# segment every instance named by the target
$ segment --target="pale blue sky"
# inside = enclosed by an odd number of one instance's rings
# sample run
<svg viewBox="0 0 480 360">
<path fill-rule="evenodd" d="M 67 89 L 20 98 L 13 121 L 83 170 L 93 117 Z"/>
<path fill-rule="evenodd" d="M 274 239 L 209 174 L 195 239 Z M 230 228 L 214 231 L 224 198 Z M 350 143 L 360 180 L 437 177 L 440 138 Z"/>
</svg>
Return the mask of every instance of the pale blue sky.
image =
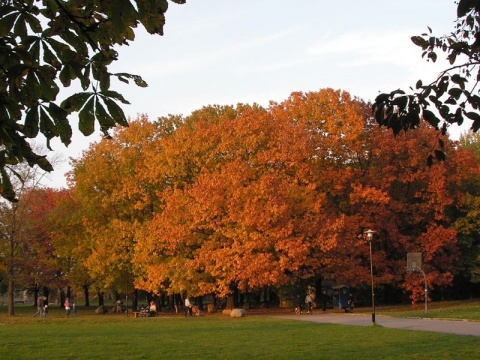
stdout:
<svg viewBox="0 0 480 360">
<path fill-rule="evenodd" d="M 453 0 L 406 0 L 398 1 L 374 0 L 356 1 L 352 0 L 334 1 L 308 0 L 187 0 L 187 4 L 181 5 L 171 3 L 166 15 L 166 24 L 163 37 L 151 35 L 138 31 L 135 42 L 119 50 L 120 56 L 112 71 L 125 72 L 141 75 L 150 87 L 140 89 L 134 85 L 113 85 L 132 104 L 123 108 L 131 119 L 144 112 L 152 119 L 169 114 L 189 115 L 192 111 L 211 104 L 227 105 L 254 102 L 267 106 L 270 100 L 279 102 L 286 99 L 292 91 L 314 91 L 328 87 L 344 90 L 365 100 L 373 100 L 378 93 L 413 86 L 419 78 L 432 81 L 444 64 L 431 64 L 421 58 L 421 49 L 411 43 L 410 37 L 427 31 L 429 25 L 437 36 L 454 31 L 456 8 Z M 68 157 L 78 157 L 98 136 L 88 137 L 76 136 L 68 149 L 58 143 L 54 144 L 55 150 L 63 153 Z M 67 162 L 52 174 L 50 186 L 64 186 L 64 173 L 69 169 Z"/>
</svg>

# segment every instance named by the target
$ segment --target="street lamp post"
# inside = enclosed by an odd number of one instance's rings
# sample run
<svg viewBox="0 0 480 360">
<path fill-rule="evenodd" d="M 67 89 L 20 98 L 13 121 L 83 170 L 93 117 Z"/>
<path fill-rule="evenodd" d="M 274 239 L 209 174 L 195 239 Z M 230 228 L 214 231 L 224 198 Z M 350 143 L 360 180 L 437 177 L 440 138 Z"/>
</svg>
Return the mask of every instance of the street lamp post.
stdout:
<svg viewBox="0 0 480 360">
<path fill-rule="evenodd" d="M 125 242 L 125 248 L 127 261 L 125 267 L 125 291 L 126 309 L 126 315 L 128 318 L 128 255 L 129 251 L 127 242 Z"/>
<path fill-rule="evenodd" d="M 364 232 L 364 235 L 366 239 L 369 243 L 370 257 L 370 263 L 371 281 L 372 311 L 372 323 L 375 324 L 375 301 L 374 284 L 373 271 L 372 250 L 372 246 L 373 234 L 376 232 L 372 230 L 368 230 Z"/>
<path fill-rule="evenodd" d="M 125 293 L 126 305 L 126 315 L 128 318 L 128 271 L 126 271 L 126 289 Z"/>
</svg>

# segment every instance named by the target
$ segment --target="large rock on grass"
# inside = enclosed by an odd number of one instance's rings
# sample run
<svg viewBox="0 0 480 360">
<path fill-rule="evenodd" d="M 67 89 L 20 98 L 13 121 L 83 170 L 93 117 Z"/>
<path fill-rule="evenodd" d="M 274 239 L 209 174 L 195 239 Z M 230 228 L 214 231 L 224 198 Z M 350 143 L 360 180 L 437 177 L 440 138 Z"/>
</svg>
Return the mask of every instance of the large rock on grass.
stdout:
<svg viewBox="0 0 480 360">
<path fill-rule="evenodd" d="M 230 313 L 230 317 L 234 318 L 238 318 L 245 317 L 246 315 L 246 311 L 245 309 L 235 308 L 236 309 L 232 309 Z"/>
</svg>

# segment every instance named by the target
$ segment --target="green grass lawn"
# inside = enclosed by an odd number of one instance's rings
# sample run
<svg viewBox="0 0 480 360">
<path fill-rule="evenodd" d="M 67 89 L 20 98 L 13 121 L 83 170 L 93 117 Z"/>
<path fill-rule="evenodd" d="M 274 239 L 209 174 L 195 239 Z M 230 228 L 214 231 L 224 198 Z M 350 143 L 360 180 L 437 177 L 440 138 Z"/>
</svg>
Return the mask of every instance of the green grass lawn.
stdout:
<svg viewBox="0 0 480 360">
<path fill-rule="evenodd" d="M 0 310 L 0 359 L 161 359 L 356 359 L 480 359 L 480 337 L 390 329 L 379 326 L 356 327 L 285 320 L 259 315 L 251 315 L 237 320 L 221 314 L 207 314 L 203 317 L 186 318 L 181 315 L 163 315 L 153 318 L 135 318 L 120 314 L 93 315 L 93 308 L 87 309 L 79 308 L 77 317 L 67 319 L 63 310 L 51 307 L 48 319 L 32 318 L 36 308 L 29 306 L 16 307 L 16 317 L 7 317 L 4 305 Z"/>
<path fill-rule="evenodd" d="M 384 315 L 398 317 L 413 317 L 426 318 L 449 319 L 456 319 L 480 321 L 480 300 L 465 300 L 463 301 L 454 301 L 429 303 L 427 307 L 427 314 L 425 314 L 425 308 L 424 303 L 419 303 L 414 307 L 411 305 L 383 306 L 377 308 L 375 312 L 379 315 Z M 372 313 L 372 308 L 360 308 L 355 310 L 355 312 L 362 313 Z"/>
</svg>

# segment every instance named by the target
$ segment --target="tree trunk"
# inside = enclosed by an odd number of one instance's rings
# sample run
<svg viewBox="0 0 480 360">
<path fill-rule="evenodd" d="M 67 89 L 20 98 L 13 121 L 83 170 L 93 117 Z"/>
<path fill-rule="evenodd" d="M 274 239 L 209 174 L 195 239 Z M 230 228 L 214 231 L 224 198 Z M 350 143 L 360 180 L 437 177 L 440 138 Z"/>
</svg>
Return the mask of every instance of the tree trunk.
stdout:
<svg viewBox="0 0 480 360">
<path fill-rule="evenodd" d="M 37 287 L 36 286 L 33 290 L 33 296 L 34 294 L 33 301 L 33 306 L 35 306 L 36 308 L 38 299 L 40 289 Z"/>
<path fill-rule="evenodd" d="M 236 307 L 235 305 L 236 301 L 235 300 L 235 296 L 233 294 L 229 294 L 227 297 L 226 308 L 226 310 L 231 310 L 235 308 Z"/>
<path fill-rule="evenodd" d="M 315 280 L 315 291 L 316 299 L 318 299 L 318 301 L 316 301 L 318 306 L 320 306 L 320 300 L 322 297 L 322 280 L 320 277 L 316 277 Z"/>
<path fill-rule="evenodd" d="M 227 297 L 226 309 L 228 310 L 231 310 L 238 307 L 238 286 L 237 288 L 236 284 L 232 284 L 231 287 L 231 295 L 230 293 Z"/>
<path fill-rule="evenodd" d="M 104 297 L 102 292 L 98 292 L 98 306 L 103 306 L 104 304 Z"/>
<path fill-rule="evenodd" d="M 8 268 L 8 312 L 9 316 L 14 316 L 14 303 L 15 297 L 14 290 L 15 292 L 14 285 L 14 246 L 13 239 L 10 239 L 10 256 Z"/>
<path fill-rule="evenodd" d="M 49 304 L 49 292 L 50 292 L 48 288 L 49 287 L 43 287 L 43 294 L 46 299 L 46 303 Z"/>
<path fill-rule="evenodd" d="M 137 309 L 138 307 L 138 291 L 136 288 L 133 293 L 132 303 L 132 307 L 133 309 Z"/>
<path fill-rule="evenodd" d="M 8 312 L 9 316 L 13 316 L 15 315 L 14 310 L 14 283 L 13 278 L 12 278 L 9 273 L 8 286 Z"/>
<path fill-rule="evenodd" d="M 86 307 L 90 306 L 89 301 L 89 286 L 90 285 L 87 284 L 83 285 L 83 286 L 85 301 L 85 305 Z"/>
<path fill-rule="evenodd" d="M 63 307 L 63 305 L 65 302 L 66 297 L 65 292 L 62 287 L 60 290 L 60 307 Z"/>
<path fill-rule="evenodd" d="M 175 294 L 169 294 L 167 298 L 167 306 L 170 310 L 175 309 L 173 310 L 177 310 L 176 305 L 175 298 Z"/>
<path fill-rule="evenodd" d="M 199 309 L 203 310 L 203 296 L 198 296 L 200 297 L 196 297 L 195 300 L 196 304 L 199 308 Z"/>
</svg>

